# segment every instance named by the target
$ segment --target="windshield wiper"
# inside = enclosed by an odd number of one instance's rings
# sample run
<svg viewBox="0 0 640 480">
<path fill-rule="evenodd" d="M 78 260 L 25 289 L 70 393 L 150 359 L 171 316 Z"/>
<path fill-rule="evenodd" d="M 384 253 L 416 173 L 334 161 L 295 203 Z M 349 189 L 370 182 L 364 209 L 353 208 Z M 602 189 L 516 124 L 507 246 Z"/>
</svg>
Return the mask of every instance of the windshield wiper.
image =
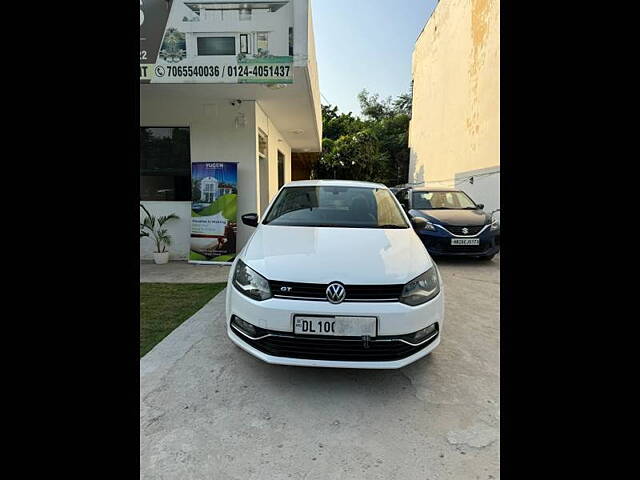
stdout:
<svg viewBox="0 0 640 480">
<path fill-rule="evenodd" d="M 403 226 L 395 224 L 388 224 L 384 225 L 380 225 L 374 228 L 385 229 L 403 229 L 408 228 L 407 226 Z"/>
</svg>

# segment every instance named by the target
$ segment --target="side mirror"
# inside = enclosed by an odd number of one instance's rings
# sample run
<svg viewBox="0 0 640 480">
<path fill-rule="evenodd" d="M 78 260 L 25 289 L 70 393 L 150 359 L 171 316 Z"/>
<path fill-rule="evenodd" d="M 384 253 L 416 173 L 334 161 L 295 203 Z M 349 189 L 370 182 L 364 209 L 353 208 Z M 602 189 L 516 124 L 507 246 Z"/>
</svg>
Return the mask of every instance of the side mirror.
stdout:
<svg viewBox="0 0 640 480">
<path fill-rule="evenodd" d="M 257 227 L 258 225 L 258 214 L 254 213 L 250 213 L 248 214 L 242 215 L 241 219 L 244 224 L 253 227 Z"/>
<path fill-rule="evenodd" d="M 400 203 L 403 208 L 407 211 L 409 210 L 409 204 L 407 200 L 399 200 Z"/>
<path fill-rule="evenodd" d="M 477 207 L 482 210 L 482 208 L 483 210 L 485 205 L 480 203 L 481 204 L 477 204 Z"/>
<path fill-rule="evenodd" d="M 425 228 L 427 224 L 427 222 L 424 218 L 420 217 L 412 217 L 411 220 L 412 225 L 415 230 L 420 230 Z"/>
</svg>

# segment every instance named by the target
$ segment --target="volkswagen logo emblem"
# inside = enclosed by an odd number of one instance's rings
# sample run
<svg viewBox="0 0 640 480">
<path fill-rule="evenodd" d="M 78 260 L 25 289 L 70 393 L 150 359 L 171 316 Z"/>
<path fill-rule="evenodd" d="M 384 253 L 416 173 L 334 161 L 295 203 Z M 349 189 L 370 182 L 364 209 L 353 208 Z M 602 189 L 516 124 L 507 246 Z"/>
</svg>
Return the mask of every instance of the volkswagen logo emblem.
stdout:
<svg viewBox="0 0 640 480">
<path fill-rule="evenodd" d="M 467 227 L 463 227 L 462 229 L 462 233 L 466 235 L 467 234 L 469 233 L 469 229 Z"/>
<path fill-rule="evenodd" d="M 329 284 L 326 290 L 326 296 L 328 301 L 334 304 L 339 304 L 345 299 L 346 295 L 346 291 L 344 285 L 335 281 L 334 283 Z"/>
</svg>

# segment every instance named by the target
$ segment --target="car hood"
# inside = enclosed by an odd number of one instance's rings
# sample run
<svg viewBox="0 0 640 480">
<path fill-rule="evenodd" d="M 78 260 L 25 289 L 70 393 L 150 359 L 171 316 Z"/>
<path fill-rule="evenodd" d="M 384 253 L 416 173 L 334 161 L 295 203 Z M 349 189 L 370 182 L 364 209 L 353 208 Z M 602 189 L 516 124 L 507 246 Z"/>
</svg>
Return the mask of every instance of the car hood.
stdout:
<svg viewBox="0 0 640 480">
<path fill-rule="evenodd" d="M 474 226 L 485 225 L 491 222 L 491 216 L 481 210 L 457 210 L 453 209 L 449 210 L 432 210 L 412 210 L 410 213 L 415 216 L 420 216 L 432 222 L 439 224 L 458 226 Z"/>
<path fill-rule="evenodd" d="M 338 281 L 347 284 L 404 284 L 432 267 L 432 261 L 419 238 L 412 229 L 379 229 L 312 227 L 295 227 L 260 225 L 249 242 L 242 256 L 244 262 L 269 280 L 311 283 L 327 283 Z"/>
</svg>

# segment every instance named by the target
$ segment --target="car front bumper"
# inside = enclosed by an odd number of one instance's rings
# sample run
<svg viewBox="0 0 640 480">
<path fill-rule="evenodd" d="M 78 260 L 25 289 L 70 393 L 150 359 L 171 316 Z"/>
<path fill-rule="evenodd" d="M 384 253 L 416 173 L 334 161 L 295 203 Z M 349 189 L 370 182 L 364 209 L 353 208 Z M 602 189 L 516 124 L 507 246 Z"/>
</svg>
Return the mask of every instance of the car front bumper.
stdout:
<svg viewBox="0 0 640 480">
<path fill-rule="evenodd" d="M 414 362 L 427 355 L 439 345 L 441 338 L 439 334 L 428 346 L 409 356 L 398 360 L 384 361 L 365 361 L 331 360 L 304 359 L 298 358 L 277 356 L 268 354 L 252 346 L 247 343 L 228 326 L 228 336 L 235 344 L 245 351 L 257 358 L 265 362 L 272 364 L 295 366 L 317 367 L 340 368 L 367 369 L 394 369 L 401 368 Z"/>
<path fill-rule="evenodd" d="M 229 338 L 242 349 L 267 363 L 284 365 L 322 367 L 374 369 L 388 369 L 401 368 L 427 355 L 439 345 L 443 329 L 444 313 L 444 293 L 442 289 L 436 297 L 423 305 L 412 307 L 399 302 L 345 302 L 335 305 L 325 301 L 313 301 L 273 298 L 260 302 L 251 299 L 242 294 L 229 281 L 226 300 L 226 325 Z M 293 334 L 293 322 L 296 315 L 324 315 L 377 317 L 377 335 L 366 342 L 358 337 L 334 337 L 299 335 Z M 266 338 L 254 340 L 230 323 L 234 315 L 269 333 Z M 408 343 L 399 338 L 426 328 L 437 322 L 437 333 L 421 340 L 418 345 Z"/>
<path fill-rule="evenodd" d="M 417 232 L 419 237 L 425 246 L 429 254 L 436 256 L 471 256 L 476 257 L 491 256 L 497 254 L 500 250 L 500 231 L 492 232 L 488 229 L 479 235 L 473 236 L 455 236 L 438 227 L 435 231 L 423 230 Z M 479 245 L 451 245 L 451 238 L 479 239 Z"/>
</svg>

